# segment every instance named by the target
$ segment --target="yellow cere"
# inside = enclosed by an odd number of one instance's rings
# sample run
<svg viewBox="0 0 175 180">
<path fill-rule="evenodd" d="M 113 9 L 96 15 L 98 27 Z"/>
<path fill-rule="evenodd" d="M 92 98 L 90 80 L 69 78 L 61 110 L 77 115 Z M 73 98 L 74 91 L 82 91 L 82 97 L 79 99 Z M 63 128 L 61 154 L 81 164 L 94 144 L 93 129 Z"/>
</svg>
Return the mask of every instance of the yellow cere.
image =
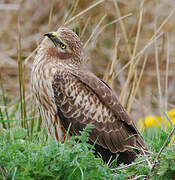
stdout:
<svg viewBox="0 0 175 180">
<path fill-rule="evenodd" d="M 53 31 L 52 36 L 56 37 L 57 36 L 57 32 L 54 32 Z"/>
</svg>

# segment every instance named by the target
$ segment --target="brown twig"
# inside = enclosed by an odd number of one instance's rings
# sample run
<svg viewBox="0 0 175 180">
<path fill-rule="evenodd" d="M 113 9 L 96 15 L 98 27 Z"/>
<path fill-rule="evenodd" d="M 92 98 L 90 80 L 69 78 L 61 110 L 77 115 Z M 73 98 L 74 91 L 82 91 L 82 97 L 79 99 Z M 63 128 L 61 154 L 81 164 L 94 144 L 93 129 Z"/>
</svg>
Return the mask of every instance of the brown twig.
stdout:
<svg viewBox="0 0 175 180">
<path fill-rule="evenodd" d="M 161 148 L 158 154 L 153 163 L 153 165 L 151 171 L 153 172 L 156 166 L 158 166 L 159 161 L 161 153 L 162 153 L 165 148 L 171 137 L 175 131 L 175 125 L 169 134 L 167 138 Z"/>
<path fill-rule="evenodd" d="M 135 162 L 131 164 L 120 167 L 113 169 L 111 170 L 119 170 L 126 169 L 132 166 L 144 163 L 145 162 L 148 160 L 153 159 L 151 158 L 151 157 L 144 160 L 137 162 Z"/>
<path fill-rule="evenodd" d="M 0 169 L 1 175 L 3 179 L 4 180 L 6 180 L 6 178 L 0 165 Z"/>
<path fill-rule="evenodd" d="M 148 177 L 145 175 L 141 175 L 137 176 L 134 178 L 130 180 L 136 180 L 142 178 L 140 177 L 144 178 L 142 177 Z"/>
</svg>

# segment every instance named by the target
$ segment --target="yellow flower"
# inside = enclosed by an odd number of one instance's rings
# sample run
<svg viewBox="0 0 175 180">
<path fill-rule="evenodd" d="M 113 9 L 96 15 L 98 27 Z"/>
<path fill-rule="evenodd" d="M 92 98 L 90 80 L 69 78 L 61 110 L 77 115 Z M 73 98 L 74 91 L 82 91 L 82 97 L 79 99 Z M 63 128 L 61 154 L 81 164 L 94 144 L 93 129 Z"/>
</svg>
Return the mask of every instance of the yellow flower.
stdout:
<svg viewBox="0 0 175 180">
<path fill-rule="evenodd" d="M 143 119 L 141 119 L 138 121 L 138 125 L 141 131 L 143 131 L 147 128 L 154 127 L 158 127 L 162 124 L 161 123 L 159 120 L 158 116 L 149 115 L 147 116 Z"/>
<path fill-rule="evenodd" d="M 148 117 L 147 115 L 144 119 L 140 119 L 138 122 L 138 125 L 141 131 L 145 131 L 146 128 L 160 127 L 162 123 L 164 127 L 171 126 L 171 123 L 164 117 L 162 120 L 161 116 L 148 115 Z M 173 124 L 175 125 L 175 109 L 171 109 L 171 110 L 167 112 L 167 114 Z M 171 145 L 174 140 L 175 142 L 175 136 L 172 136 L 171 140 L 170 141 L 169 145 Z"/>
<path fill-rule="evenodd" d="M 175 109 L 171 109 L 171 110 L 167 112 L 168 116 L 174 118 L 175 118 Z"/>
<path fill-rule="evenodd" d="M 144 122 L 144 124 L 146 128 L 155 127 L 159 127 L 161 125 L 161 121 L 160 123 L 158 116 L 146 116 Z"/>
<path fill-rule="evenodd" d="M 141 119 L 138 121 L 138 125 L 141 131 L 144 131 L 146 128 L 159 127 L 161 126 L 161 122 L 165 127 L 166 125 L 171 126 L 170 122 L 164 117 L 163 120 L 160 116 L 150 115 L 149 115 L 147 116 L 143 119 Z M 168 117 L 169 117 L 174 125 L 175 125 L 175 109 L 171 109 L 171 110 L 167 112 Z"/>
<path fill-rule="evenodd" d="M 173 124 L 175 125 L 175 109 L 171 109 L 171 110 L 167 112 L 167 114 L 170 118 Z M 169 122 L 169 124 L 170 124 L 170 123 Z"/>
</svg>

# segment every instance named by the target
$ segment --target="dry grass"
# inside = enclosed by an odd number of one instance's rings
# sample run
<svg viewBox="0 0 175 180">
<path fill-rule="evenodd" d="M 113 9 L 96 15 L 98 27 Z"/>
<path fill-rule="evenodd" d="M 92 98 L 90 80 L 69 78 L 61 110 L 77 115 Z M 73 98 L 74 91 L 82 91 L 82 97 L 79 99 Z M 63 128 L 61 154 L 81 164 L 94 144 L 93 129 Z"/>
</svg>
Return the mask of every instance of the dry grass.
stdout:
<svg viewBox="0 0 175 180">
<path fill-rule="evenodd" d="M 21 106 L 21 113 L 20 117 L 26 119 L 26 111 L 30 111 L 33 116 L 36 110 L 32 105 L 32 98 L 30 87 L 30 73 L 34 56 L 38 45 L 43 38 L 43 34 L 49 30 L 55 30 L 60 26 L 65 25 L 74 30 L 80 35 L 81 39 L 85 45 L 85 58 L 87 66 L 97 75 L 109 83 L 111 87 L 115 89 L 122 103 L 130 112 L 133 119 L 137 119 L 142 116 L 152 113 L 160 113 L 164 109 L 169 109 L 175 106 L 175 98 L 174 94 L 175 84 L 174 77 L 175 79 L 175 53 L 174 49 L 175 37 L 175 23 L 174 21 L 175 13 L 173 8 L 174 4 L 174 0 L 165 1 L 161 0 L 157 1 L 153 1 L 149 0 L 145 1 L 132 0 L 122 1 L 109 0 L 91 1 L 86 0 L 82 1 L 78 0 L 54 0 L 50 1 L 44 0 L 33 0 L 27 1 L 13 0 L 4 0 L 0 6 L 0 20 L 1 24 L 0 33 L 1 40 L 0 47 L 0 66 L 1 80 L 7 96 L 6 101 L 10 100 L 9 110 L 21 98 L 23 102 Z M 28 126 L 23 121 L 23 127 Z M 26 109 L 25 102 L 28 105 Z M 126 15 L 128 17 L 121 18 Z"/>
</svg>

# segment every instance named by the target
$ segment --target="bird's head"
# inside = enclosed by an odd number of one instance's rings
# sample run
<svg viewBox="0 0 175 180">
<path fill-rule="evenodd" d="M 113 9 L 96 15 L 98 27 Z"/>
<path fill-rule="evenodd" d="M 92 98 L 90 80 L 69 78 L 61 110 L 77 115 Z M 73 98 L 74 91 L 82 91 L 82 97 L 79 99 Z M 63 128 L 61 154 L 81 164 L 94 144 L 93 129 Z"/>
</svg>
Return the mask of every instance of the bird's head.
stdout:
<svg viewBox="0 0 175 180">
<path fill-rule="evenodd" d="M 63 27 L 61 27 L 55 32 L 49 32 L 43 35 L 46 36 L 50 39 L 47 39 L 45 43 L 47 43 L 48 52 L 51 56 L 55 56 L 62 60 L 71 59 L 81 59 L 82 51 L 82 44 L 79 37 L 71 30 L 67 28 Z M 50 42 L 47 41 L 49 40 Z M 51 42 L 53 43 L 50 43 Z"/>
</svg>

